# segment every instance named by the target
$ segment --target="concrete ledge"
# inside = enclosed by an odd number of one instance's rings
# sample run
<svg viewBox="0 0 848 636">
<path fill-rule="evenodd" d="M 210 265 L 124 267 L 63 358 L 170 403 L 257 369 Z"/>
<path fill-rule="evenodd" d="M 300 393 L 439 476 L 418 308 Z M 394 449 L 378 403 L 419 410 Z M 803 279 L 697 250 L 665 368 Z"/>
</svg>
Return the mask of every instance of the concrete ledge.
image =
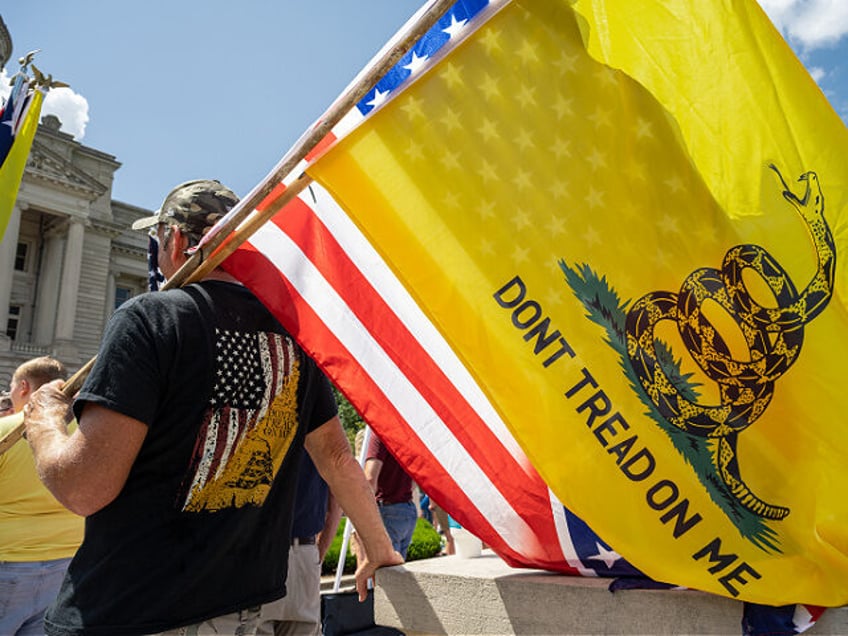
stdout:
<svg viewBox="0 0 848 636">
<path fill-rule="evenodd" d="M 478 558 L 464 559 L 454 556 L 418 561 L 378 571 L 375 593 L 375 619 L 377 624 L 395 627 L 411 635 L 438 634 L 575 634 L 636 635 L 642 634 L 741 635 L 742 604 L 726 598 L 688 590 L 627 590 L 613 594 L 608 591 L 609 580 L 562 576 L 542 571 L 510 568 L 488 549 Z M 848 635 L 848 611 L 847 607 L 828 610 L 808 635 Z"/>
</svg>

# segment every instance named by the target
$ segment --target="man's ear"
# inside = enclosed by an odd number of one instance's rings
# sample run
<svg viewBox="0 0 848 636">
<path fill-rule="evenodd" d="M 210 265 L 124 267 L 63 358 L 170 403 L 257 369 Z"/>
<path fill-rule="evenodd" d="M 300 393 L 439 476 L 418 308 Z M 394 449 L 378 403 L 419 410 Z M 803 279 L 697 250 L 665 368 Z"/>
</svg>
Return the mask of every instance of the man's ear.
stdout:
<svg viewBox="0 0 848 636">
<path fill-rule="evenodd" d="M 20 388 L 21 396 L 28 400 L 28 399 L 32 392 L 31 383 L 25 378 L 20 378 L 18 382 Z"/>
<path fill-rule="evenodd" d="M 188 235 L 184 234 L 179 226 L 173 225 L 175 226 L 171 226 L 171 241 L 168 247 L 171 251 L 169 255 L 173 262 L 179 262 L 178 258 L 185 258 L 184 253 L 190 243 Z"/>
</svg>

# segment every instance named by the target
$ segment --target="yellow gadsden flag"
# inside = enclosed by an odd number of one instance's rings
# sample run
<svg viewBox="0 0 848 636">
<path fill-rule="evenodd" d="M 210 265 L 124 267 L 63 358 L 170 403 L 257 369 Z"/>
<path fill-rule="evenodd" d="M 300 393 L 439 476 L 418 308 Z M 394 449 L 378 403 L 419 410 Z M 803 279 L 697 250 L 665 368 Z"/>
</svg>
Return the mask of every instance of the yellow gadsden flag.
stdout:
<svg viewBox="0 0 848 636">
<path fill-rule="evenodd" d="M 555 494 L 628 561 L 655 579 L 764 604 L 806 603 L 831 606 L 848 603 L 848 507 L 844 504 L 848 470 L 848 389 L 848 299 L 843 254 L 848 248 L 848 138 L 845 127 L 754 0 L 566 0 L 510 2 L 322 157 L 309 171 L 344 207 L 455 349 Z"/>
</svg>

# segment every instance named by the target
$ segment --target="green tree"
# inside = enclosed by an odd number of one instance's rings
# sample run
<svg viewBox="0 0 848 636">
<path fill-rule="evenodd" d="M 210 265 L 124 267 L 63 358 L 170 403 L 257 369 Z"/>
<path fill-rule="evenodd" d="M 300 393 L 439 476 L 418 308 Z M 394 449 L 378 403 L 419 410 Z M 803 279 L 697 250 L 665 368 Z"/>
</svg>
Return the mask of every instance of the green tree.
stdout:
<svg viewBox="0 0 848 636">
<path fill-rule="evenodd" d="M 353 406 L 337 388 L 333 387 L 333 391 L 338 405 L 339 417 L 351 447 L 354 448 L 354 443 L 357 432 L 365 427 L 365 422 Z"/>
</svg>

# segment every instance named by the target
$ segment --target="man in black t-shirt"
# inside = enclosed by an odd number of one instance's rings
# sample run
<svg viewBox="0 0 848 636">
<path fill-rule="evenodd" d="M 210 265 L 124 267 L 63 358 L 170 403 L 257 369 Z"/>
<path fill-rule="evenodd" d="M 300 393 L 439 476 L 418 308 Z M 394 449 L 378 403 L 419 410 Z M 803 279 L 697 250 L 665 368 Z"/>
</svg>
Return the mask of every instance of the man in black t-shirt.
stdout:
<svg viewBox="0 0 848 636">
<path fill-rule="evenodd" d="M 53 382 L 34 394 L 25 411 L 26 431 L 42 480 L 61 503 L 86 518 L 85 538 L 70 566 L 57 599 L 45 617 L 46 634 L 150 634 L 192 625 L 225 633 L 255 634 L 261 605 L 284 595 L 294 487 L 304 446 L 365 542 L 368 558 L 357 570 L 357 587 L 364 598 L 367 581 L 378 566 L 402 562 L 385 532 L 368 485 L 342 430 L 328 381 L 262 304 L 226 272 L 216 269 L 200 283 L 169 291 L 142 295 L 120 306 L 108 323 L 96 363 L 74 403 L 79 429 L 69 434 L 63 421 L 69 404 Z M 187 182 L 172 190 L 155 216 L 135 222 L 134 228 L 154 227 L 159 244 L 159 267 L 170 278 L 186 260 L 186 251 L 237 202 L 235 195 L 216 181 Z"/>
</svg>

